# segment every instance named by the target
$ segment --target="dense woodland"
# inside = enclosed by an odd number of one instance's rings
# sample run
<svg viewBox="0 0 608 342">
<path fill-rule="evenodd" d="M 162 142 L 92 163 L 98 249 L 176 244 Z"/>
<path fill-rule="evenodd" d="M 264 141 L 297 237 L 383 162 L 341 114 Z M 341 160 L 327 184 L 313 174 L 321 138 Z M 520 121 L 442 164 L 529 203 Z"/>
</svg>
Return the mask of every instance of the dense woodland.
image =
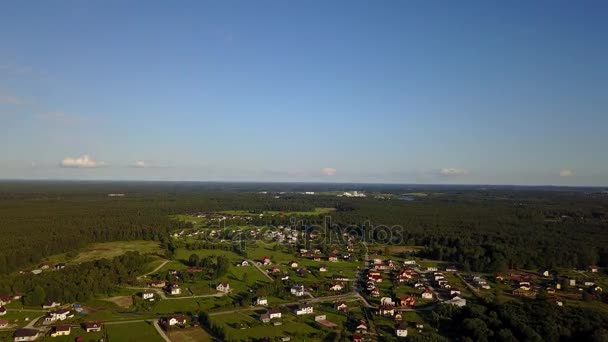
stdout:
<svg viewBox="0 0 608 342">
<path fill-rule="evenodd" d="M 494 271 L 512 267 L 528 268 L 581 267 L 592 264 L 608 266 L 608 195 L 596 189 L 435 187 L 421 188 L 371 185 L 373 190 L 396 194 L 412 191 L 432 191 L 439 194 L 410 201 L 283 194 L 277 198 L 271 194 L 258 194 L 251 190 L 272 190 L 277 184 L 167 183 L 6 182 L 0 185 L 0 274 L 34 266 L 44 257 L 61 252 L 72 252 L 90 242 L 143 239 L 163 241 L 169 232 L 186 225 L 168 217 L 173 214 L 217 211 L 230 209 L 247 210 L 311 211 L 316 207 L 330 207 L 338 209 L 331 214 L 331 229 L 350 227 L 364 227 L 369 239 L 377 238 L 375 226 L 386 225 L 393 233 L 391 243 L 426 246 L 424 253 L 430 258 L 460 262 L 467 270 Z M 254 224 L 291 224 L 294 217 L 276 216 L 255 219 Z M 321 216 L 303 216 L 299 218 L 305 225 L 315 224 L 323 225 L 327 219 Z M 348 189 L 346 185 L 323 185 L 324 190 Z M 109 197 L 108 193 L 124 193 L 125 197 Z"/>
</svg>

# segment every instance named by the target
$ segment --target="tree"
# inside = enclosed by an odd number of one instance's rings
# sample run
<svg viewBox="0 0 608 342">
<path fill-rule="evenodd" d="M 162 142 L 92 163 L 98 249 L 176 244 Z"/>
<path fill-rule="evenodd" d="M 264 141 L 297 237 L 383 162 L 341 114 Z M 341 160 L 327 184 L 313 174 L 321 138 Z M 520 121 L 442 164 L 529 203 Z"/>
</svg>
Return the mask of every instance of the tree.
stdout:
<svg viewBox="0 0 608 342">
<path fill-rule="evenodd" d="M 199 265 L 200 258 L 198 254 L 192 253 L 194 254 L 191 254 L 188 261 L 189 261 L 189 265 L 192 267 L 195 267 Z"/>
<path fill-rule="evenodd" d="M 44 289 L 40 286 L 36 286 L 33 291 L 29 292 L 25 297 L 24 302 L 25 305 L 34 306 L 39 306 L 43 304 L 46 298 L 46 294 Z"/>
</svg>

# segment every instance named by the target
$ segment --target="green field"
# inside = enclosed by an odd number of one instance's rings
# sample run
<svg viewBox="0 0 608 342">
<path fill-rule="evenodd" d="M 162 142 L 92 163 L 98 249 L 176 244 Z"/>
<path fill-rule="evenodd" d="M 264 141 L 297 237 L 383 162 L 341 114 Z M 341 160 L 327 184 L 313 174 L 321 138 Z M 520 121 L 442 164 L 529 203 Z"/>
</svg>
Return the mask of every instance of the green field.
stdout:
<svg viewBox="0 0 608 342">
<path fill-rule="evenodd" d="M 52 256 L 47 259 L 48 262 L 55 263 L 61 262 L 78 263 L 97 260 L 105 258 L 110 259 L 123 254 L 129 251 L 137 251 L 143 254 L 162 254 L 163 252 L 158 242 L 154 241 L 134 240 L 136 241 L 119 241 L 100 243 L 91 244 L 79 251 L 76 256 L 70 257 L 65 253 Z"/>
<path fill-rule="evenodd" d="M 138 341 L 155 342 L 155 341 L 164 342 L 164 341 L 155 329 L 151 322 L 137 322 L 136 323 L 114 324 L 109 324 L 105 326 L 108 338 L 107 342 L 134 342 Z"/>
<path fill-rule="evenodd" d="M 315 211 L 264 211 L 261 213 L 255 213 L 244 210 L 230 210 L 220 211 L 219 213 L 230 215 L 247 216 L 253 216 L 263 214 L 264 216 L 271 215 L 269 216 L 276 215 L 283 215 L 287 216 L 294 215 L 305 216 L 309 216 L 320 215 L 330 213 L 335 211 L 335 208 L 315 208 Z"/>
<path fill-rule="evenodd" d="M 82 329 L 73 327 L 71 329 L 71 334 L 67 336 L 52 337 L 48 335 L 41 340 L 49 342 L 51 341 L 56 342 L 73 342 L 77 336 L 81 336 L 85 338 L 85 341 L 97 341 L 104 337 L 104 332 L 94 333 L 88 333 Z"/>
</svg>

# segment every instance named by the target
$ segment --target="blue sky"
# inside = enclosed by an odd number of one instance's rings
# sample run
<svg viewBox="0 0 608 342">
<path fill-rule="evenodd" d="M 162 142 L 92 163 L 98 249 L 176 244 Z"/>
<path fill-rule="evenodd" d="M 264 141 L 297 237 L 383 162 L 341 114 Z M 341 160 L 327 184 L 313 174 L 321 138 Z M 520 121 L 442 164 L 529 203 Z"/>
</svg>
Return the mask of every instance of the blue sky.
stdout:
<svg viewBox="0 0 608 342">
<path fill-rule="evenodd" d="M 110 1 L 6 1 L 0 9 L 0 178 L 73 179 L 211 180 L 594 185 L 608 185 L 608 40 L 608 2 L 599 1 Z"/>
</svg>

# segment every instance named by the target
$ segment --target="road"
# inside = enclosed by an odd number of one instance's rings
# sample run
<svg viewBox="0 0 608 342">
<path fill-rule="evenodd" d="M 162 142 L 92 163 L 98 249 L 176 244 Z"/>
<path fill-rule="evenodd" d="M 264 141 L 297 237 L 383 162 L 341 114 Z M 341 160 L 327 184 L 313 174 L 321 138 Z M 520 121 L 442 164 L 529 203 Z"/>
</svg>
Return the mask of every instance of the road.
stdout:
<svg viewBox="0 0 608 342">
<path fill-rule="evenodd" d="M 252 260 L 247 260 L 247 261 L 263 274 L 263 275 L 271 281 L 274 282 L 274 280 L 270 275 L 257 265 L 257 263 Z"/>
<path fill-rule="evenodd" d="M 164 331 L 160 326 L 158 322 L 158 320 L 154 320 L 153 323 L 154 326 L 157 331 L 164 340 L 166 342 L 171 342 L 171 341 Z"/>
<path fill-rule="evenodd" d="M 198 298 L 209 298 L 214 297 L 218 298 L 227 295 L 227 293 L 225 293 L 219 292 L 214 294 L 200 295 L 187 296 L 177 297 L 167 297 L 165 293 L 165 292 L 160 289 L 156 288 L 140 287 L 124 287 L 128 289 L 142 290 L 153 291 L 157 293 L 162 299 L 167 300 L 193 299 Z"/>
<path fill-rule="evenodd" d="M 169 260 L 164 260 L 160 265 L 150 272 L 149 272 L 138 277 L 138 279 L 140 278 L 144 278 L 148 276 L 157 272 L 168 263 L 171 261 Z"/>
</svg>

